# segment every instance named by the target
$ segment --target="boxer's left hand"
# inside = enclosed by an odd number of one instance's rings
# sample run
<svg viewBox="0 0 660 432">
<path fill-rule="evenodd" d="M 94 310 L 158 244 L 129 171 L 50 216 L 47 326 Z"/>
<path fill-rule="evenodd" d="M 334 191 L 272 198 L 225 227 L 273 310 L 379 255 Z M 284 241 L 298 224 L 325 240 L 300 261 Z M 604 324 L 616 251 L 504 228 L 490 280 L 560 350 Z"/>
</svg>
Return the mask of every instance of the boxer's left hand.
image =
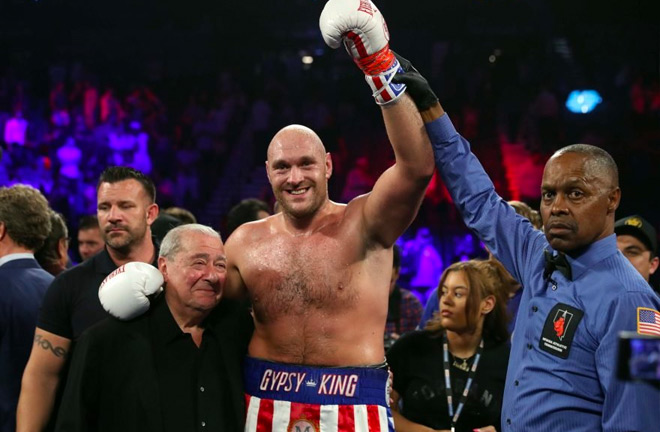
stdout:
<svg viewBox="0 0 660 432">
<path fill-rule="evenodd" d="M 400 69 L 397 59 L 389 48 L 389 33 L 383 16 L 373 3 L 369 0 L 328 0 L 322 12 L 319 22 L 324 41 L 332 48 L 337 48 L 343 43 L 355 62 L 365 74 L 365 79 L 372 89 L 374 98 L 378 104 L 383 105 L 394 101 L 404 93 L 405 85 L 392 83 L 392 78 Z"/>
</svg>

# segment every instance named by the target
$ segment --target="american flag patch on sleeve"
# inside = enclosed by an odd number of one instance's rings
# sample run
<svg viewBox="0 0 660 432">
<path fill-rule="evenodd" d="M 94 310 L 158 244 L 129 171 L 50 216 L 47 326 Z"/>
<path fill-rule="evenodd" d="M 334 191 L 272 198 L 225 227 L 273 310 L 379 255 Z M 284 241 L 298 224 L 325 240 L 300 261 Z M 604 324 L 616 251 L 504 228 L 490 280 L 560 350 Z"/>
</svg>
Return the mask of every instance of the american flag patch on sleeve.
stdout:
<svg viewBox="0 0 660 432">
<path fill-rule="evenodd" d="M 653 309 L 640 307 L 637 310 L 637 330 L 638 334 L 653 335 L 660 336 L 660 312 Z"/>
</svg>

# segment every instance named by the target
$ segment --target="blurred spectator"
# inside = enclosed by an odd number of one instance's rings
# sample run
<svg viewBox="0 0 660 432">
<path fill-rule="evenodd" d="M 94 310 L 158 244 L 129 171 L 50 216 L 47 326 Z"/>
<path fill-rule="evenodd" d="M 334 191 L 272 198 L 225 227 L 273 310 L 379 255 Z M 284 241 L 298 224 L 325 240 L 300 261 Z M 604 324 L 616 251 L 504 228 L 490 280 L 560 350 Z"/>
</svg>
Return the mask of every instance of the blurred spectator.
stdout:
<svg viewBox="0 0 660 432">
<path fill-rule="evenodd" d="M 108 135 L 108 146 L 112 153 L 111 154 L 110 164 L 117 166 L 127 166 L 133 163 L 134 156 L 136 149 L 136 145 L 134 137 L 128 132 L 124 126 L 124 123 L 120 123 L 117 128 L 111 131 Z"/>
<path fill-rule="evenodd" d="M 58 136 L 71 125 L 71 118 L 68 105 L 68 98 L 64 83 L 60 81 L 55 84 L 50 94 L 50 104 L 51 116 L 50 120 L 53 127 L 55 136 Z"/>
<path fill-rule="evenodd" d="M 418 292 L 425 294 L 430 290 L 436 287 L 443 269 L 444 268 L 442 259 L 437 249 L 434 244 L 431 232 L 428 227 L 420 227 L 417 231 L 415 237 L 405 243 L 402 251 L 402 255 L 407 255 L 409 260 L 414 263 L 414 275 L 409 283 L 410 288 Z"/>
<path fill-rule="evenodd" d="M 123 120 L 124 116 L 124 113 L 119 100 L 116 98 L 113 87 L 107 87 L 100 99 L 100 119 L 102 123 L 111 122 L 115 122 Z"/>
<path fill-rule="evenodd" d="M 227 216 L 226 233 L 225 238 L 228 238 L 234 230 L 244 223 L 262 219 L 270 216 L 270 209 L 267 203 L 258 199 L 251 198 L 243 200 L 231 208 Z"/>
<path fill-rule="evenodd" d="M 153 235 L 157 240 L 159 244 L 168 232 L 172 229 L 178 226 L 183 225 L 182 221 L 176 217 L 172 215 L 164 213 L 160 213 L 154 221 L 151 226 L 151 231 Z"/>
<path fill-rule="evenodd" d="M 185 141 L 176 152 L 176 159 L 178 163 L 177 171 L 175 175 L 175 198 L 177 205 L 189 208 L 195 206 L 200 195 L 200 185 L 197 168 L 200 157 L 194 145 L 191 141 Z"/>
<path fill-rule="evenodd" d="M 35 257 L 41 267 L 54 276 L 56 276 L 66 269 L 69 264 L 68 250 L 69 244 L 68 228 L 62 215 L 50 209 L 49 216 L 51 223 L 51 228 L 49 234 L 41 248 L 35 252 Z"/>
<path fill-rule="evenodd" d="M 345 184 L 341 196 L 341 202 L 347 203 L 357 196 L 370 192 L 373 188 L 375 181 L 369 170 L 369 159 L 363 156 L 357 158 L 353 167 L 348 171 Z"/>
<path fill-rule="evenodd" d="M 615 231 L 618 248 L 644 278 L 648 283 L 660 264 L 660 259 L 657 255 L 657 234 L 655 229 L 652 224 L 639 215 L 632 215 L 620 219 L 615 222 Z"/>
<path fill-rule="evenodd" d="M 26 143 L 26 138 L 28 126 L 28 122 L 25 118 L 24 120 L 22 111 L 17 110 L 11 118 L 5 123 L 4 136 L 4 140 L 7 144 L 24 146 Z"/>
<path fill-rule="evenodd" d="M 511 200 L 507 202 L 513 207 L 516 212 L 529 220 L 535 228 L 539 230 L 543 230 L 542 221 L 539 212 L 533 209 L 527 204 L 523 202 L 515 200 Z"/>
<path fill-rule="evenodd" d="M 60 176 L 65 179 L 67 179 L 76 184 L 81 178 L 81 173 L 79 168 L 82 156 L 82 151 L 76 144 L 75 140 L 71 135 L 65 139 L 64 145 L 57 150 L 57 156 L 60 166 Z"/>
<path fill-rule="evenodd" d="M 142 124 L 138 121 L 134 120 L 129 123 L 129 130 L 126 136 L 127 140 L 132 142 L 132 144 L 129 151 L 133 151 L 132 160 L 128 165 L 148 175 L 150 175 L 152 171 L 152 162 L 148 150 L 148 142 L 149 138 L 146 132 L 142 128 Z"/>
<path fill-rule="evenodd" d="M 175 217 L 180 220 L 184 224 L 190 224 L 197 223 L 197 219 L 192 212 L 184 208 L 178 207 L 170 207 L 161 211 L 161 212 Z"/>
<path fill-rule="evenodd" d="M 81 218 L 79 223 L 77 240 L 80 258 L 84 261 L 91 257 L 102 250 L 105 243 L 102 235 L 97 216 L 95 215 L 89 215 Z"/>
<path fill-rule="evenodd" d="M 99 95 L 98 90 L 90 81 L 85 81 L 83 85 L 84 89 L 83 100 L 83 108 L 84 122 L 87 129 L 92 130 L 96 125 L 99 108 Z"/>
<path fill-rule="evenodd" d="M 401 254 L 399 246 L 395 244 L 393 248 L 393 266 L 389 292 L 388 311 L 384 337 L 385 345 L 386 350 L 402 335 L 415 329 L 422 316 L 423 310 L 422 304 L 416 296 L 410 291 L 400 287 L 397 283 L 400 271 L 401 263 Z"/>
<path fill-rule="evenodd" d="M 166 234 L 173 228 L 182 225 L 196 223 L 196 217 L 189 210 L 179 207 L 171 207 L 161 212 L 154 222 L 151 227 L 153 235 L 157 238 L 159 242 L 162 241 Z"/>
</svg>

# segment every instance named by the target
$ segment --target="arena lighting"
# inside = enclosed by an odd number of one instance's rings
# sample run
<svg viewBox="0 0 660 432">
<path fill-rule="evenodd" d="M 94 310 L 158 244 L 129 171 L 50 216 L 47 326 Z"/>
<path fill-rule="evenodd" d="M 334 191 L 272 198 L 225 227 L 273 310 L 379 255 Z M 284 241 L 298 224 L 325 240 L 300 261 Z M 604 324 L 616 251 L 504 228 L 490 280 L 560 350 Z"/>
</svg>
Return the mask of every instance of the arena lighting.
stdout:
<svg viewBox="0 0 660 432">
<path fill-rule="evenodd" d="M 312 56 L 308 55 L 304 55 L 301 59 L 302 63 L 306 65 L 309 65 L 313 63 L 314 59 Z"/>
<path fill-rule="evenodd" d="M 602 98 L 596 90 L 574 90 L 569 95 L 565 104 L 567 109 L 573 113 L 586 114 L 594 110 L 595 107 L 602 102 Z"/>
<path fill-rule="evenodd" d="M 492 53 L 489 55 L 488 59 L 489 63 L 493 64 L 494 63 L 498 60 L 498 57 L 502 55 L 502 50 L 498 48 L 496 49 L 494 49 Z"/>
</svg>

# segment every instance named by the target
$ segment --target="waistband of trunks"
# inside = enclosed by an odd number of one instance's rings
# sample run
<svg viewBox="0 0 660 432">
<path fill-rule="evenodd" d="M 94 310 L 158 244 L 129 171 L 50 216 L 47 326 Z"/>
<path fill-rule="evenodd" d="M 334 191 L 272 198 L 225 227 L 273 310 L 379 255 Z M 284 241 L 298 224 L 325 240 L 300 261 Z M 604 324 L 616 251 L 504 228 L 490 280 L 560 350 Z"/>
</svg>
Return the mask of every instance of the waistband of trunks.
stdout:
<svg viewBox="0 0 660 432">
<path fill-rule="evenodd" d="M 388 389 L 388 369 L 379 365 L 372 367 L 317 367 L 277 363 L 250 357 L 246 357 L 244 365 L 244 380 L 246 393 L 260 398 L 321 405 L 347 405 L 364 404 L 388 406 L 389 402 Z"/>
</svg>

